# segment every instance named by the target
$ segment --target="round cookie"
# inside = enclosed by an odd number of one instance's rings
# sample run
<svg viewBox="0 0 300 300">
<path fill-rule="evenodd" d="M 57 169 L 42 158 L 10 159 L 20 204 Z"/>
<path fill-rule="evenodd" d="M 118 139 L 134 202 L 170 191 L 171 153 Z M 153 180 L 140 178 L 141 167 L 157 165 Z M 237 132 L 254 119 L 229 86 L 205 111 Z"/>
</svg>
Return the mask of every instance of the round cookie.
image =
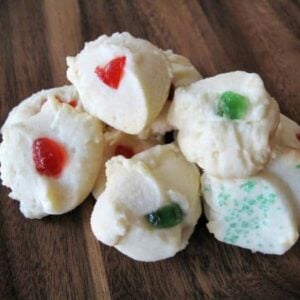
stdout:
<svg viewBox="0 0 300 300">
<path fill-rule="evenodd" d="M 219 75 L 214 77 L 201 80 L 186 87 L 177 89 L 168 116 L 169 122 L 179 130 L 177 140 L 181 150 L 188 160 L 197 164 L 211 175 L 222 178 L 245 178 L 263 169 L 270 157 L 270 139 L 274 134 L 279 121 L 279 110 L 278 105 L 267 93 L 260 77 L 256 74 L 238 71 Z"/>
<path fill-rule="evenodd" d="M 97 239 L 106 244 L 114 247 L 124 254 L 134 259 L 142 261 L 157 261 L 173 256 L 179 251 L 185 248 L 201 213 L 200 192 L 200 175 L 198 169 L 192 164 L 187 162 L 174 144 L 160 146 L 156 146 L 140 153 L 129 159 L 119 156 L 114 157 L 106 163 L 106 170 L 107 182 L 105 190 L 98 199 L 92 213 L 91 220 L 92 230 Z M 180 175 L 181 181 L 177 180 Z"/>
<path fill-rule="evenodd" d="M 50 96 L 34 111 L 33 100 L 28 100 L 13 111 L 2 129 L 3 141 L 0 147 L 1 177 L 3 184 L 11 189 L 10 197 L 20 202 L 20 209 L 26 218 L 41 218 L 50 214 L 60 214 L 70 211 L 81 203 L 91 191 L 97 176 L 102 157 L 103 147 L 103 133 L 102 124 L 95 118 L 68 105 L 61 103 L 55 96 Z M 36 93 L 33 98 L 38 98 Z"/>
<path fill-rule="evenodd" d="M 202 177 L 202 191 L 205 201 L 205 214 L 208 219 L 207 228 L 219 240 L 223 242 L 251 250 L 254 252 L 258 251 L 267 254 L 275 254 L 279 255 L 284 253 L 294 245 L 298 238 L 297 226 L 294 213 L 289 201 L 290 197 L 289 191 L 285 187 L 279 179 L 264 172 L 257 176 L 246 179 L 221 179 L 205 174 Z"/>
<path fill-rule="evenodd" d="M 105 35 L 101 36 L 97 40 L 85 44 L 84 49 L 75 57 L 68 57 L 67 62 L 68 66 L 67 77 L 78 89 L 84 108 L 91 114 L 97 117 L 116 129 L 123 131 L 129 134 L 137 134 L 141 131 L 156 118 L 161 110 L 167 98 L 171 82 L 171 72 L 170 65 L 163 51 L 158 48 L 146 40 L 135 38 L 128 33 L 116 33 L 109 37 Z"/>
</svg>

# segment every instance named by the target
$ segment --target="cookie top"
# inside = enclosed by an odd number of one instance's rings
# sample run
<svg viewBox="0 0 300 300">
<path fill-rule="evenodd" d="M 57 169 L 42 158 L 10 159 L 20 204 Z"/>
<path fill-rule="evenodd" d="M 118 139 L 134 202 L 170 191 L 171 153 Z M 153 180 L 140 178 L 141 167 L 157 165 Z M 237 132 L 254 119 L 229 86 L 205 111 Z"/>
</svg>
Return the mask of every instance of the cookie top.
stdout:
<svg viewBox="0 0 300 300">
<path fill-rule="evenodd" d="M 105 164 L 108 160 L 114 156 L 121 155 L 127 158 L 130 158 L 136 154 L 158 144 L 159 142 L 153 138 L 154 139 L 142 140 L 137 136 L 133 135 L 129 135 L 113 128 L 110 128 L 105 130 L 104 137 L 104 151 L 102 163 L 99 167 L 99 173 L 94 187 L 92 193 L 95 199 L 99 199 L 98 198 L 105 188 L 106 181 L 105 168 Z"/>
<path fill-rule="evenodd" d="M 205 174 L 202 177 L 202 191 L 205 201 L 205 213 L 208 220 L 207 228 L 218 240 L 254 251 L 258 251 L 267 254 L 282 254 L 295 244 L 298 238 L 298 234 L 297 225 L 294 212 L 289 199 L 289 193 L 282 182 L 275 177 L 268 173 L 264 172 L 259 175 L 246 179 L 221 179 Z"/>
<path fill-rule="evenodd" d="M 98 199 L 91 216 L 91 224 L 93 232 L 97 239 L 108 245 L 113 246 L 123 253 L 134 259 L 142 261 L 157 261 L 174 255 L 187 246 L 188 240 L 201 213 L 201 205 L 199 196 L 200 184 L 200 174 L 196 167 L 185 160 L 176 146 L 172 145 L 157 146 L 142 152 L 129 159 L 119 156 L 114 157 L 106 163 L 106 170 L 107 182 L 105 190 Z M 180 175 L 181 181 L 177 180 Z"/>
<path fill-rule="evenodd" d="M 3 184 L 11 189 L 10 197 L 20 202 L 20 209 L 24 216 L 30 218 L 41 218 L 50 214 L 61 214 L 71 210 L 81 203 L 91 191 L 97 176 L 102 157 L 103 145 L 103 132 L 102 124 L 95 118 L 59 101 L 55 96 L 49 96 L 42 104 L 34 105 L 34 101 L 40 98 L 35 95 L 31 98 L 20 104 L 21 108 L 15 108 L 2 129 L 3 141 L 0 147 L 1 177 Z"/>
<path fill-rule="evenodd" d="M 201 80 L 186 87 L 177 89 L 168 116 L 169 122 L 179 130 L 178 141 L 180 148 L 187 159 L 198 164 L 202 168 L 211 175 L 223 178 L 245 178 L 256 173 L 264 168 L 270 157 L 270 139 L 274 134 L 279 121 L 279 110 L 278 105 L 269 95 L 265 89 L 261 78 L 256 74 L 239 71 L 218 75 L 214 77 Z"/>
<path fill-rule="evenodd" d="M 97 40 L 85 44 L 84 49 L 75 57 L 68 57 L 67 62 L 68 66 L 67 77 L 76 87 L 81 97 L 83 105 L 87 112 L 103 121 L 113 127 L 129 134 L 137 134 L 141 131 L 156 118 L 163 106 L 167 98 L 171 82 L 171 69 L 170 64 L 162 50 L 145 40 L 135 38 L 126 32 L 124 33 L 116 33 L 109 37 L 105 35 L 101 36 Z"/>
<path fill-rule="evenodd" d="M 26 120 L 32 116 L 40 112 L 42 105 L 46 102 L 48 98 L 55 97 L 59 102 L 67 104 L 71 106 L 79 112 L 83 112 L 84 111 L 78 94 L 74 86 L 72 85 L 63 86 L 44 90 L 42 90 L 36 93 L 25 99 L 21 102 L 15 107 L 11 110 L 6 120 L 1 129 L 1 132 L 5 128 L 13 124 Z"/>
</svg>

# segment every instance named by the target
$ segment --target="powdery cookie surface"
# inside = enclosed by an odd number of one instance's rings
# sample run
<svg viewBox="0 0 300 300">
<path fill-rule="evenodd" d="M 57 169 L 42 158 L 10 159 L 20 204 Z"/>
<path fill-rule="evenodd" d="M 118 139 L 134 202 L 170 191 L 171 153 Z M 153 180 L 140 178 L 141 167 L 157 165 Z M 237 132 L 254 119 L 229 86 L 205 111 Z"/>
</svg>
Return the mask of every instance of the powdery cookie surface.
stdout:
<svg viewBox="0 0 300 300">
<path fill-rule="evenodd" d="M 171 64 L 171 72 L 172 76 L 171 81 L 175 88 L 188 85 L 201 79 L 202 79 L 202 76 L 188 59 L 182 55 L 176 54 L 171 50 L 169 50 L 164 51 L 164 52 L 167 57 L 167 58 Z"/>
<path fill-rule="evenodd" d="M 3 184 L 11 189 L 10 197 L 20 202 L 20 209 L 24 216 L 30 218 L 41 218 L 50 214 L 61 214 L 71 210 L 80 204 L 90 192 L 97 177 L 98 167 L 101 163 L 103 147 L 102 140 L 103 136 L 101 123 L 96 119 L 83 112 L 80 112 L 69 105 L 60 103 L 55 97 L 51 96 L 36 112 L 32 110 L 34 106 L 29 100 L 21 104 L 22 109 L 15 109 L 2 129 L 3 141 L 0 148 L 1 176 Z M 34 158 L 33 150 L 36 139 L 49 139 L 59 146 L 65 157 L 62 171 L 56 176 L 41 175 L 37 170 Z M 48 154 L 46 160 L 53 154 Z"/>
<path fill-rule="evenodd" d="M 284 253 L 294 245 L 298 238 L 297 226 L 294 213 L 289 198 L 288 190 L 284 186 L 281 181 L 267 173 L 262 173 L 258 176 L 252 177 L 248 179 L 220 179 L 204 174 L 202 177 L 202 191 L 205 201 L 205 213 L 209 221 L 207 225 L 208 230 L 220 241 L 252 250 L 254 252 L 258 251 L 267 254 L 275 254 L 279 255 Z"/>
<path fill-rule="evenodd" d="M 279 121 L 279 109 L 277 104 L 266 91 L 259 75 L 238 71 L 219 75 L 196 82 L 184 88 L 177 88 L 175 98 L 170 109 L 168 117 L 169 122 L 179 130 L 178 141 L 180 148 L 188 160 L 196 163 L 211 175 L 224 178 L 245 178 L 263 169 L 270 157 L 270 139 L 274 134 Z M 228 91 L 237 93 L 248 99 L 248 105 L 245 115 L 239 119 L 229 119 L 218 114 L 218 102 L 222 94 Z"/>
<path fill-rule="evenodd" d="M 176 54 L 171 50 L 167 50 L 163 52 L 166 54 L 167 58 L 171 65 L 171 82 L 172 84 L 170 88 L 168 99 L 160 113 L 156 119 L 150 124 L 140 133 L 139 132 L 139 137 L 143 139 L 148 139 L 154 136 L 157 140 L 161 140 L 164 134 L 175 129 L 169 122 L 167 118 L 170 106 L 171 106 L 171 100 L 173 100 L 175 89 L 179 87 L 185 86 L 201 79 L 203 79 L 201 75 L 187 58 L 181 55 Z"/>
<path fill-rule="evenodd" d="M 97 117 L 116 129 L 123 131 L 130 134 L 137 134 L 156 118 L 167 99 L 171 81 L 171 72 L 170 65 L 163 51 L 158 48 L 146 40 L 135 38 L 128 33 L 116 33 L 109 37 L 105 35 L 101 36 L 96 40 L 85 44 L 84 49 L 75 57 L 67 57 L 67 63 L 69 67 L 67 71 L 67 77 L 77 88 L 81 97 L 84 108 L 91 114 Z"/>
<path fill-rule="evenodd" d="M 154 121 L 146 127 L 143 131 L 138 134 L 138 137 L 143 140 L 150 140 L 148 139 L 159 141 L 157 142 L 162 142 L 165 134 L 169 132 L 174 130 L 174 127 L 168 122 L 167 118 L 170 106 L 171 106 L 171 101 L 166 101 L 166 102 L 163 108 L 160 113 Z"/>
<path fill-rule="evenodd" d="M 121 156 L 114 157 L 106 163 L 106 169 L 107 183 L 106 188 L 97 201 L 91 216 L 91 224 L 93 232 L 97 239 L 108 245 L 113 246 L 126 255 L 134 259 L 142 261 L 156 261 L 170 257 L 186 247 L 188 240 L 201 213 L 200 193 L 200 174 L 196 167 L 185 160 L 175 145 L 166 145 L 164 146 L 156 146 L 138 154 L 131 159 L 126 159 Z M 181 208 L 184 214 L 182 222 L 174 227 L 161 229 L 154 228 L 145 220 L 145 215 L 172 203 L 177 203 Z M 181 181 L 177 180 L 180 175 Z"/>
<path fill-rule="evenodd" d="M 279 146 L 288 147 L 300 150 L 300 127 L 297 123 L 285 116 L 285 115 L 281 114 L 280 117 L 280 122 L 274 138 L 274 143 Z"/>
<path fill-rule="evenodd" d="M 272 158 L 266 167 L 266 171 L 274 176 L 279 179 L 288 191 L 288 197 L 291 202 L 293 210 L 295 213 L 297 220 L 298 226 L 300 229 L 300 150 L 284 147 L 277 147 L 273 152 Z"/>
<path fill-rule="evenodd" d="M 40 112 L 42 105 L 50 98 L 55 98 L 62 103 L 65 103 L 70 105 L 78 111 L 83 113 L 83 108 L 80 101 L 79 96 L 74 86 L 71 85 L 67 86 L 63 86 L 45 90 L 42 90 L 32 95 L 24 100 L 18 105 L 12 109 L 7 118 L 1 130 L 13 124 L 17 123 L 21 121 L 25 121 L 32 116 Z"/>
<path fill-rule="evenodd" d="M 96 200 L 98 198 L 105 188 L 106 181 L 105 168 L 105 163 L 112 157 L 117 155 L 121 155 L 127 158 L 131 158 L 133 156 L 138 153 L 154 146 L 159 142 L 154 139 L 145 140 L 141 140 L 138 136 L 130 135 L 114 129 L 110 128 L 104 134 L 104 153 L 102 162 L 98 176 L 94 187 L 92 193 Z"/>
</svg>

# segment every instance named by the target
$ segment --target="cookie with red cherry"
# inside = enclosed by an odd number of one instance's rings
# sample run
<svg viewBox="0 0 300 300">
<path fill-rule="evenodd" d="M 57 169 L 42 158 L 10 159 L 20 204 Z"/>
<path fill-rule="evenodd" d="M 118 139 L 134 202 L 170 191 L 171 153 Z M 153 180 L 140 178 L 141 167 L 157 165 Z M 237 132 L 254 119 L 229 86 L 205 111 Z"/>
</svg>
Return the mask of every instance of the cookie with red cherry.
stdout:
<svg viewBox="0 0 300 300">
<path fill-rule="evenodd" d="M 71 105 L 72 101 L 79 103 L 74 88 L 65 87 L 55 90 L 43 91 L 27 99 L 12 111 L 2 128 L 2 134 L 3 140 L 0 147 L 1 177 L 3 185 L 11 189 L 9 196 L 20 202 L 20 209 L 26 218 L 41 218 L 47 215 L 55 215 L 67 212 L 75 208 L 87 197 L 94 185 L 101 164 L 103 152 L 103 126 L 100 121 L 81 110 L 79 105 Z"/>
</svg>

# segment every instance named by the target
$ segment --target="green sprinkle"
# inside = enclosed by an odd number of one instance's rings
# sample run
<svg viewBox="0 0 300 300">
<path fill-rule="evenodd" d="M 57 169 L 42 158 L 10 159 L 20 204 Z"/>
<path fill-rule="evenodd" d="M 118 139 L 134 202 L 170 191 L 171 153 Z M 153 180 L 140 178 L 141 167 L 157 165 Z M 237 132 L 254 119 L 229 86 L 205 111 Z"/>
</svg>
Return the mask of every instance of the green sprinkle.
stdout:
<svg viewBox="0 0 300 300">
<path fill-rule="evenodd" d="M 297 167 L 295 168 L 300 169 L 300 163 L 295 166 Z"/>
<path fill-rule="evenodd" d="M 220 97 L 218 103 L 218 115 L 225 117 L 232 120 L 237 119 L 241 119 L 246 115 L 249 105 L 249 100 L 244 96 L 234 92 L 230 91 L 225 91 Z"/>
<path fill-rule="evenodd" d="M 227 202 L 230 197 L 230 195 L 222 191 L 218 196 L 218 205 L 221 207 L 227 205 Z"/>
<path fill-rule="evenodd" d="M 249 224 L 247 222 L 243 221 L 242 222 L 241 226 L 244 228 L 248 228 L 249 226 Z"/>
<path fill-rule="evenodd" d="M 203 190 L 205 191 L 203 192 L 210 192 L 211 191 L 211 187 L 209 186 L 205 186 Z"/>
<path fill-rule="evenodd" d="M 148 213 L 150 214 L 145 215 L 145 217 L 149 224 L 156 228 L 160 229 L 173 227 L 181 223 L 183 219 L 183 214 L 182 210 L 178 204 L 174 203 L 173 204 L 167 205 L 161 208 L 154 212 Z"/>
<path fill-rule="evenodd" d="M 251 199 L 249 201 L 249 205 L 253 205 L 257 202 L 255 200 Z"/>
<path fill-rule="evenodd" d="M 252 191 L 255 188 L 256 182 L 251 180 L 249 181 L 248 181 L 240 186 L 240 188 L 246 192 L 248 192 L 248 193 Z"/>
<path fill-rule="evenodd" d="M 227 222 L 228 222 L 232 219 L 227 216 L 225 218 L 226 223 Z"/>
</svg>

